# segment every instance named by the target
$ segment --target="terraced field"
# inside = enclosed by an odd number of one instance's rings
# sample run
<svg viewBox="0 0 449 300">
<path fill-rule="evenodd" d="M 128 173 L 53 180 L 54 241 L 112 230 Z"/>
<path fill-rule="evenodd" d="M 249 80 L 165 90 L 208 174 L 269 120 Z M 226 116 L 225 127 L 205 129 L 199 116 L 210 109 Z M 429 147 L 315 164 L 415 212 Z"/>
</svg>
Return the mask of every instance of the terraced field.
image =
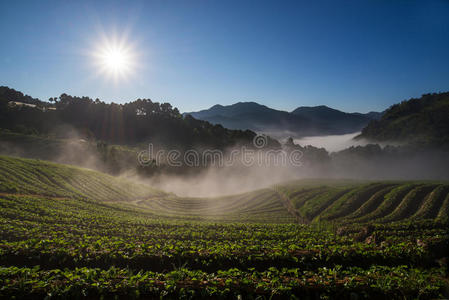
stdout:
<svg viewBox="0 0 449 300">
<path fill-rule="evenodd" d="M 37 195 L 49 197 L 77 198 L 105 202 L 117 202 L 144 210 L 149 213 L 163 217 L 218 221 L 229 221 L 289 223 L 294 222 L 304 223 L 325 222 L 353 223 L 374 222 L 387 222 L 414 219 L 443 219 L 449 217 L 449 184 L 445 182 L 427 182 L 423 181 L 409 182 L 367 182 L 344 180 L 302 180 L 242 194 L 212 198 L 190 198 L 180 197 L 153 189 L 148 186 L 134 183 L 123 178 L 118 178 L 94 171 L 37 160 L 23 159 L 0 156 L 0 193 L 7 194 Z"/>
<path fill-rule="evenodd" d="M 65 199 L 69 198 L 87 200 L 93 202 L 113 202 L 134 209 L 138 209 L 160 217 L 192 220 L 235 221 L 269 222 L 286 223 L 294 220 L 274 191 L 269 189 L 233 196 L 213 198 L 184 198 L 153 189 L 146 185 L 134 183 L 123 178 L 118 178 L 90 170 L 38 160 L 14 158 L 0 155 L 0 193 L 5 196 L 13 195 L 30 196 L 39 196 L 49 198 Z"/>
<path fill-rule="evenodd" d="M 414 181 L 398 181 L 366 182 L 342 180 L 303 180 L 275 187 L 277 192 L 290 202 L 304 223 L 323 222 L 356 223 L 374 222 L 378 223 L 422 219 L 447 219 L 449 215 L 448 207 L 449 203 L 449 183 L 445 182 Z"/>
<path fill-rule="evenodd" d="M 83 198 L 98 201 L 127 201 L 137 198 L 149 198 L 162 196 L 166 194 L 146 186 L 135 184 L 129 181 L 86 169 L 69 166 L 38 160 L 13 158 L 14 157 L 0 156 L 0 192 L 28 195 L 38 195 L 52 197 Z"/>
<path fill-rule="evenodd" d="M 447 298 L 448 280 L 447 254 L 449 249 L 447 184 L 437 182 L 363 182 L 335 180 L 300 181 L 239 195 L 213 198 L 184 198 L 152 189 L 147 186 L 88 170 L 39 161 L 0 156 L 0 298 L 31 299 L 128 298 L 139 299 L 190 299 L 194 298 L 231 299 L 417 299 Z"/>
<path fill-rule="evenodd" d="M 145 207 L 158 214 L 170 217 L 178 217 L 216 221 L 239 222 L 293 223 L 296 219 L 290 214 L 285 205 L 281 202 L 277 193 L 271 189 L 263 189 L 256 191 L 237 195 L 212 198 L 191 198 L 169 197 L 162 197 L 155 199 L 151 199 L 141 200 L 136 203 L 139 207 Z"/>
</svg>

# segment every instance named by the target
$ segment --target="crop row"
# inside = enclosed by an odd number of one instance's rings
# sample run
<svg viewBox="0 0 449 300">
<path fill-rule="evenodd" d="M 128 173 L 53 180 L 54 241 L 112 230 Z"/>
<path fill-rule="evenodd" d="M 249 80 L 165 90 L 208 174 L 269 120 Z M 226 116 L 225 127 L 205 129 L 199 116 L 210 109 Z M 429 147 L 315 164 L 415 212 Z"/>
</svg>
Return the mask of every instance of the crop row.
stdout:
<svg viewBox="0 0 449 300">
<path fill-rule="evenodd" d="M 73 270 L 41 270 L 37 267 L 32 269 L 12 267 L 0 269 L 0 297 L 31 298 L 67 297 L 76 298 L 84 297 L 95 298 L 105 297 L 140 298 L 158 298 L 162 297 L 183 299 L 200 298 L 246 298 L 273 299 L 298 296 L 310 298 L 338 297 L 343 298 L 372 298 L 381 299 L 430 298 L 441 297 L 445 284 L 439 269 L 421 270 L 401 266 L 395 267 L 373 266 L 368 269 L 354 268 L 343 269 L 340 265 L 333 268 L 320 268 L 312 272 L 293 268 L 280 269 L 273 267 L 261 272 L 254 270 L 244 271 L 232 269 L 210 273 L 189 270 L 183 268 L 165 273 L 147 271 L 134 272 L 127 269 L 110 268 L 106 270 L 87 268 L 77 268 Z"/>
<path fill-rule="evenodd" d="M 310 222 L 327 221 L 349 223 L 378 222 L 387 222 L 411 219 L 449 219 L 449 212 L 447 208 L 449 200 L 449 184 L 444 182 L 413 181 L 409 182 L 397 181 L 365 182 L 333 180 L 312 182 L 305 180 L 276 187 L 290 199 L 299 214 Z"/>
<path fill-rule="evenodd" d="M 66 197 L 80 197 L 94 199 L 97 201 L 122 201 L 137 198 L 146 198 L 164 195 L 164 193 L 151 189 L 150 187 L 137 184 L 101 173 L 85 169 L 36 160 L 13 158 L 12 157 L 0 156 L 0 192 L 14 194 L 27 194 Z"/>
<path fill-rule="evenodd" d="M 309 269 L 324 265 L 341 264 L 357 266 L 367 266 L 374 263 L 392 265 L 400 263 L 412 265 L 431 266 L 438 257 L 433 254 L 434 244 L 443 245 L 448 239 L 444 224 L 440 227 L 403 229 L 399 227 L 375 228 L 358 242 L 354 240 L 362 229 L 340 235 L 327 230 L 304 225 L 288 224 L 225 224 L 163 220 L 144 213 L 113 204 L 108 205 L 74 199 L 54 199 L 18 196 L 0 197 L 0 241 L 0 263 L 7 265 L 13 264 L 32 265 L 39 264 L 48 268 L 84 266 L 105 268 L 110 265 L 140 267 L 152 270 L 164 270 L 180 264 L 211 271 L 231 267 L 247 268 L 256 266 L 259 270 L 273 265 L 302 267 Z M 365 241 L 370 237 L 375 240 Z"/>
</svg>

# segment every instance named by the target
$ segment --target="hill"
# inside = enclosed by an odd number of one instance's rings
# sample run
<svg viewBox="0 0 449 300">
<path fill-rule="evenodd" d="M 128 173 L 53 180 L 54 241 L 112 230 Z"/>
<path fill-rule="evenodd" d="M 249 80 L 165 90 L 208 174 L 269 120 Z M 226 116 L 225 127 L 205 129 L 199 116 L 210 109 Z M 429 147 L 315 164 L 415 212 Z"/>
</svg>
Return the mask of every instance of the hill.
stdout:
<svg viewBox="0 0 449 300">
<path fill-rule="evenodd" d="M 32 299 L 119 298 L 211 298 L 216 299 L 243 298 L 296 298 L 306 295 L 312 298 L 329 298 L 337 294 L 344 299 L 368 295 L 377 299 L 397 299 L 410 298 L 433 299 L 447 297 L 447 265 L 448 235 L 446 218 L 448 209 L 447 184 L 435 182 L 367 182 L 333 180 L 300 181 L 239 195 L 216 198 L 183 198 L 157 191 L 145 186 L 89 170 L 40 161 L 0 156 L 0 298 Z M 320 217 L 312 219 L 312 224 L 296 224 L 314 215 Z M 360 225 L 363 219 L 377 221 Z"/>
<path fill-rule="evenodd" d="M 292 114 L 303 117 L 318 123 L 323 124 L 330 128 L 335 127 L 342 131 L 341 133 L 353 132 L 358 131 L 364 127 L 370 120 L 379 118 L 382 114 L 378 112 L 370 112 L 366 114 L 358 113 L 348 113 L 344 112 L 322 105 L 321 106 L 307 107 L 299 107 L 292 112 Z"/>
<path fill-rule="evenodd" d="M 59 138 L 70 138 L 75 137 L 125 145 L 146 144 L 151 143 L 163 146 L 180 149 L 205 146 L 221 149 L 239 144 L 251 144 L 255 133 L 250 131 L 230 130 L 218 125 L 213 125 L 208 122 L 195 119 L 189 116 L 183 117 L 176 108 L 167 103 L 154 102 L 149 99 L 138 99 L 132 102 L 122 104 L 112 103 L 106 103 L 98 99 L 94 100 L 88 97 L 78 97 L 62 94 L 58 97 L 50 98 L 50 102 L 39 101 L 7 87 L 0 87 L 0 128 L 7 129 L 16 132 L 28 134 L 50 135 Z M 23 103 L 33 103 L 32 107 Z"/>
<path fill-rule="evenodd" d="M 220 221 L 235 221 L 243 219 L 247 221 L 282 222 L 290 222 L 294 220 L 282 203 L 273 191 L 268 189 L 232 196 L 216 198 L 190 198 L 180 197 L 160 191 L 122 177 L 116 177 L 92 170 L 39 160 L 0 156 L 0 195 L 26 197 L 46 197 L 50 199 L 73 199 L 88 200 L 95 203 L 108 202 L 118 203 L 140 209 L 151 215 L 167 218 L 202 219 Z"/>
<path fill-rule="evenodd" d="M 47 197 L 60 198 L 87 199 L 94 202 L 112 202 L 125 204 L 142 209 L 154 215 L 178 218 L 233 221 L 241 220 L 250 221 L 294 222 L 299 216 L 308 222 L 321 221 L 336 221 L 345 223 L 378 222 L 418 219 L 444 219 L 449 217 L 449 183 L 442 181 L 373 181 L 306 179 L 242 194 L 218 197 L 201 198 L 181 197 L 159 191 L 145 185 L 121 178 L 86 169 L 38 160 L 0 156 L 0 194 L 14 194 L 32 197 L 37 195 Z"/>
<path fill-rule="evenodd" d="M 122 178 L 115 177 L 102 173 L 77 167 L 64 165 L 45 161 L 29 159 L 16 158 L 5 156 L 0 156 L 0 193 L 7 194 L 14 194 L 32 197 L 37 195 L 46 197 L 61 198 L 65 198 L 88 199 L 94 201 L 122 201 L 127 202 L 133 200 L 144 198 L 160 197 L 166 194 L 141 184 L 137 184 Z"/>
<path fill-rule="evenodd" d="M 79 138 L 71 138 L 65 139 L 42 135 L 25 134 L 14 132 L 8 130 L 0 129 L 0 155 L 5 155 L 39 159 L 89 168 L 112 174 L 117 174 L 137 167 L 138 163 L 136 158 L 138 151 L 136 147 L 131 147 L 120 145 L 110 145 L 104 142 L 98 141 L 92 141 Z"/>
<path fill-rule="evenodd" d="M 5 86 L 0 86 L 0 99 L 4 102 L 21 102 L 31 104 L 44 106 L 49 104 L 47 103 L 42 101 L 36 98 L 32 98 L 32 97 L 28 95 L 24 95 L 22 92 L 9 88 Z"/>
<path fill-rule="evenodd" d="M 389 220 L 428 219 L 447 218 L 449 214 L 449 183 L 438 181 L 373 181 L 306 179 L 242 194 L 218 197 L 201 198 L 181 197 L 159 191 L 145 185 L 133 182 L 125 178 L 117 177 L 86 169 L 38 160 L 0 156 L 0 193 L 30 196 L 60 197 L 64 198 L 85 199 L 96 202 L 112 202 L 132 205 L 155 215 L 179 218 L 234 221 L 241 220 L 260 220 L 278 222 L 294 222 L 298 216 L 302 216 L 307 222 L 329 220 L 333 221 L 357 223 L 369 221 L 380 222 Z M 410 204 L 414 206 L 403 213 L 395 212 Z"/>
<path fill-rule="evenodd" d="M 208 121 L 214 124 L 220 124 L 227 128 L 238 129 L 248 129 L 260 132 L 270 133 L 275 136 L 285 137 L 286 134 L 296 137 L 306 136 L 340 134 L 355 132 L 360 130 L 371 120 L 379 117 L 379 113 L 372 112 L 367 114 L 355 113 L 347 113 L 324 106 L 308 107 L 299 107 L 290 113 L 269 108 L 269 107 L 253 102 L 239 102 L 229 106 L 216 105 L 208 109 L 195 112 L 186 113 L 183 115 L 191 115 L 195 118 Z"/>
<path fill-rule="evenodd" d="M 383 181 L 319 180 L 304 180 L 285 185 L 276 186 L 276 189 L 285 199 L 289 201 L 301 220 L 308 222 L 320 222 L 363 223 L 369 222 L 384 223 L 395 221 L 405 221 L 425 219 L 449 219 L 449 183 L 436 181 Z"/>
<path fill-rule="evenodd" d="M 391 106 L 383 115 L 380 119 L 371 121 L 362 131 L 360 137 L 374 141 L 399 142 L 435 146 L 449 146 L 449 92 L 443 93 L 426 94 L 419 98 L 413 98 Z"/>
</svg>

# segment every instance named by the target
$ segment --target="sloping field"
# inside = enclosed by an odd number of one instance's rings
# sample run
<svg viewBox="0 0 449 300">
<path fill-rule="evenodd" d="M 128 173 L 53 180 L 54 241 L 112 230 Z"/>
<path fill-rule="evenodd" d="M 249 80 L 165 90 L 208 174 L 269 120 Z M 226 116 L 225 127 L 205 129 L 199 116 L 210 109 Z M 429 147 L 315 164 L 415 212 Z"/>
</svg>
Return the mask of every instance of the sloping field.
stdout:
<svg viewBox="0 0 449 300">
<path fill-rule="evenodd" d="M 188 217 L 191 219 L 201 219 L 215 221 L 250 222 L 279 223 L 294 222 L 294 217 L 290 214 L 285 205 L 280 199 L 277 193 L 270 189 L 263 189 L 252 192 L 236 195 L 223 197 L 209 198 L 194 198 L 164 197 L 142 200 L 135 202 L 140 207 L 145 207 L 158 214 L 170 217 Z"/>
<path fill-rule="evenodd" d="M 449 186 L 448 182 L 408 181 L 396 181 L 369 182 L 346 180 L 301 180 L 278 186 L 237 195 L 211 198 L 189 198 L 179 197 L 153 189 L 149 186 L 132 182 L 124 178 L 115 177 L 91 170 L 38 160 L 14 158 L 0 155 L 0 193 L 4 195 L 15 195 L 81 199 L 96 202 L 113 202 L 154 215 L 170 218 L 218 221 L 287 223 L 292 222 L 306 223 L 325 221 L 350 223 L 402 221 L 412 219 L 443 219 L 449 217 Z"/>
<path fill-rule="evenodd" d="M 94 203 L 107 202 L 112 202 L 135 209 L 139 209 L 146 213 L 160 217 L 219 221 L 264 222 L 274 222 L 278 223 L 293 222 L 293 218 L 275 192 L 270 189 L 261 190 L 240 195 L 215 198 L 182 198 L 153 189 L 146 185 L 134 183 L 125 179 L 86 169 L 38 160 L 0 156 L 0 193 L 4 196 L 35 196 L 65 199 L 70 198 L 81 200 L 88 200 Z"/>
<path fill-rule="evenodd" d="M 96 171 L 38 160 L 16 158 L 4 156 L 0 156 L 0 193 L 18 194 L 27 195 L 37 195 L 53 197 L 64 197 L 83 198 L 98 201 L 126 201 L 138 198 L 147 198 L 161 196 L 165 195 L 165 193 L 140 184 L 135 184 L 127 180 L 107 175 Z"/>
<path fill-rule="evenodd" d="M 396 181 L 366 182 L 342 180 L 302 180 L 276 187 L 276 190 L 290 201 L 297 211 L 299 215 L 303 216 L 306 222 L 331 221 L 349 223 L 378 222 L 382 223 L 387 222 L 417 219 L 444 219 L 449 217 L 448 205 L 449 199 L 449 183 L 445 182 L 415 181 Z"/>
<path fill-rule="evenodd" d="M 449 244 L 448 223 L 443 221 L 448 209 L 447 186 L 442 183 L 420 183 L 323 181 L 302 181 L 234 196 L 211 198 L 181 198 L 140 185 L 93 171 L 34 160 L 0 157 L 0 299 L 162 299 L 335 299 L 435 299 L 447 297 L 447 256 Z M 385 223 L 368 225 L 340 224 L 338 230 L 295 223 L 304 221 L 303 215 L 315 220 L 320 217 L 335 220 L 384 219 Z M 387 220 L 408 220 L 393 223 Z"/>
<path fill-rule="evenodd" d="M 447 224 L 422 223 L 373 227 L 368 238 L 371 242 L 353 240 L 358 239 L 360 229 L 348 228 L 340 234 L 299 224 L 213 223 L 161 218 L 146 211 L 108 202 L 93 202 L 88 200 L 39 196 L 3 195 L 0 200 L 0 298 L 31 299 L 44 299 L 113 298 L 118 295 L 122 298 L 154 299 L 166 296 L 170 299 L 191 298 L 223 299 L 238 298 L 282 299 L 307 295 L 313 299 L 328 298 L 337 295 L 344 298 L 355 297 L 373 299 L 429 299 L 441 297 L 447 287 L 440 269 L 435 267 L 435 260 L 441 258 L 447 250 Z"/>
</svg>

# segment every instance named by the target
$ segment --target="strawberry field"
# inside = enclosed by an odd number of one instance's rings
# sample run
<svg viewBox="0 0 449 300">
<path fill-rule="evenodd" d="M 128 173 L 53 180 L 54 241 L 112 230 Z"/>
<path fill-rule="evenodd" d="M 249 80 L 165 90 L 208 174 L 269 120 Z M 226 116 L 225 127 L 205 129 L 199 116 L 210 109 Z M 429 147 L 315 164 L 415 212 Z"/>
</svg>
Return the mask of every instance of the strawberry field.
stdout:
<svg viewBox="0 0 449 300">
<path fill-rule="evenodd" d="M 336 299 L 430 299 L 447 297 L 449 238 L 447 215 L 447 188 L 445 182 L 320 182 L 293 183 L 235 196 L 212 198 L 182 198 L 92 171 L 29 160 L 0 157 L 0 297 L 7 299 L 81 298 L 188 299 L 194 298 L 249 299 Z M 65 180 L 71 173 L 71 181 Z"/>
</svg>

